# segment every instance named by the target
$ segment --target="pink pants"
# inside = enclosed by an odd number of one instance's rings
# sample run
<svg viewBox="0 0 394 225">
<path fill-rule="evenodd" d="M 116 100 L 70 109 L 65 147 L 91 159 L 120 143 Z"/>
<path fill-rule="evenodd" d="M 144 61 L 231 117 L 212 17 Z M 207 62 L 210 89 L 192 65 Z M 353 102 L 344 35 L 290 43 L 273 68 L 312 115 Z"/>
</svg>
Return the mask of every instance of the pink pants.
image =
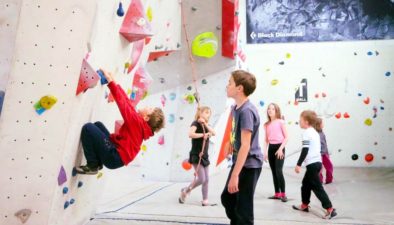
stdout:
<svg viewBox="0 0 394 225">
<path fill-rule="evenodd" d="M 324 169 L 325 167 L 326 173 L 326 183 L 331 183 L 333 180 L 333 165 L 330 159 L 329 154 L 323 154 L 322 157 L 322 162 Z M 323 184 L 323 177 L 322 170 L 320 172 L 320 180 Z"/>
</svg>

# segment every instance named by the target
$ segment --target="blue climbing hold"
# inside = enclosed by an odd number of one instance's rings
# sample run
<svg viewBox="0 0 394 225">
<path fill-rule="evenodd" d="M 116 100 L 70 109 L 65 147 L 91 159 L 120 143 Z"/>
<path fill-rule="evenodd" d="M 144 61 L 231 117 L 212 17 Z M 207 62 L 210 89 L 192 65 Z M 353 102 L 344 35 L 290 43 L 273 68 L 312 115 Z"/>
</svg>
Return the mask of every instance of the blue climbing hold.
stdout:
<svg viewBox="0 0 394 225">
<path fill-rule="evenodd" d="M 391 76 L 391 71 L 390 73 L 389 71 L 385 73 L 386 78 L 387 77 Z"/>
<path fill-rule="evenodd" d="M 119 4 L 119 6 L 117 10 L 117 14 L 119 17 L 123 17 L 124 16 L 124 12 L 121 1 Z"/>
<path fill-rule="evenodd" d="M 79 188 L 83 186 L 83 182 L 81 181 L 79 181 L 77 187 L 78 185 L 78 189 Z"/>
<path fill-rule="evenodd" d="M 368 56 L 372 56 L 373 54 L 374 53 L 370 51 L 368 52 L 367 53 Z"/>
<path fill-rule="evenodd" d="M 386 109 L 382 106 L 379 108 L 382 110 Z"/>
<path fill-rule="evenodd" d="M 77 175 L 77 171 L 75 167 L 73 167 L 72 174 L 73 178 L 74 177 Z"/>
<path fill-rule="evenodd" d="M 359 98 L 361 96 L 363 95 L 360 93 L 358 93 Z"/>
<path fill-rule="evenodd" d="M 63 194 L 67 194 L 68 193 L 68 189 L 69 188 L 65 187 L 63 189 Z"/>
<path fill-rule="evenodd" d="M 101 85 L 107 84 L 108 82 L 105 77 L 103 71 L 99 70 L 96 71 L 98 75 L 99 75 L 101 79 L 100 78 Z"/>
<path fill-rule="evenodd" d="M 75 202 L 74 198 L 73 200 L 72 198 L 70 201 L 70 204 L 74 204 Z"/>
<path fill-rule="evenodd" d="M 263 107 L 265 103 L 263 103 L 265 102 L 261 100 L 259 103 L 261 107 Z"/>
<path fill-rule="evenodd" d="M 175 100 L 176 98 L 176 93 L 170 93 L 169 97 L 171 101 L 172 100 Z"/>
<path fill-rule="evenodd" d="M 170 114 L 168 119 L 170 123 L 174 123 L 175 119 L 175 115 L 174 114 Z"/>
<path fill-rule="evenodd" d="M 68 207 L 70 203 L 67 201 L 64 203 L 64 209 L 68 208 Z"/>
</svg>

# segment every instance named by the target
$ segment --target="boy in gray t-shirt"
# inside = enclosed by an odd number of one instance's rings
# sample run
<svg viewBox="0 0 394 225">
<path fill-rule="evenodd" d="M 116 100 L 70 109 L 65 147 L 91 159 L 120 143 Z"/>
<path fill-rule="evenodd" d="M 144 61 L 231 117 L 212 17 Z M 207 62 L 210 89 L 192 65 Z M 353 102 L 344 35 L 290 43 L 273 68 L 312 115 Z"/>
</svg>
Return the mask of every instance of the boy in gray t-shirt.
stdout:
<svg viewBox="0 0 394 225">
<path fill-rule="evenodd" d="M 227 149 L 230 154 L 233 153 L 233 165 L 229 174 L 225 187 L 221 196 L 221 201 L 232 224 L 253 225 L 254 221 L 253 204 L 255 188 L 260 175 L 263 162 L 263 155 L 258 140 L 260 120 L 256 107 L 249 101 L 248 96 L 253 93 L 256 87 L 256 80 L 254 75 L 242 70 L 232 71 L 227 88 L 227 96 L 234 99 L 236 104 L 232 109 L 232 129 L 230 143 L 227 143 Z"/>
</svg>

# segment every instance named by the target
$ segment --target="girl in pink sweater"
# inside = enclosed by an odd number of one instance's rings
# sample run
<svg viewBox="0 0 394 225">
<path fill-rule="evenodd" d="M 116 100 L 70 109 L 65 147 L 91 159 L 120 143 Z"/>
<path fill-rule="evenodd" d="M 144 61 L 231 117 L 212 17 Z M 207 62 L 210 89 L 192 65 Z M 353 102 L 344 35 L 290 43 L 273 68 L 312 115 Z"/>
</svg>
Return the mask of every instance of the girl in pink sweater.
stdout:
<svg viewBox="0 0 394 225">
<path fill-rule="evenodd" d="M 264 124 L 265 132 L 264 159 L 266 162 L 268 157 L 268 159 L 272 173 L 275 191 L 275 195 L 268 198 L 271 199 L 279 199 L 283 202 L 287 202 L 287 198 L 285 192 L 285 180 L 283 174 L 283 169 L 285 154 L 285 146 L 288 140 L 288 135 L 284 120 L 282 120 L 281 112 L 279 107 L 276 103 L 272 103 L 268 105 L 267 111 L 267 115 L 268 121 Z"/>
</svg>

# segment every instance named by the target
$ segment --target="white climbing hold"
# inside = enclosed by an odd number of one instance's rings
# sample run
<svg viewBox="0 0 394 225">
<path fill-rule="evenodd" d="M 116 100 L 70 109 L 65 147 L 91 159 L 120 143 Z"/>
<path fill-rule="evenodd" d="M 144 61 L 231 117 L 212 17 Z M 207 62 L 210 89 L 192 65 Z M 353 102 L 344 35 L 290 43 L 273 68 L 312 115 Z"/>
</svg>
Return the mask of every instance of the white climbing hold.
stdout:
<svg viewBox="0 0 394 225">
<path fill-rule="evenodd" d="M 14 214 L 17 218 L 19 218 L 22 223 L 25 223 L 29 218 L 32 212 L 30 209 L 22 209 L 20 210 Z"/>
</svg>

